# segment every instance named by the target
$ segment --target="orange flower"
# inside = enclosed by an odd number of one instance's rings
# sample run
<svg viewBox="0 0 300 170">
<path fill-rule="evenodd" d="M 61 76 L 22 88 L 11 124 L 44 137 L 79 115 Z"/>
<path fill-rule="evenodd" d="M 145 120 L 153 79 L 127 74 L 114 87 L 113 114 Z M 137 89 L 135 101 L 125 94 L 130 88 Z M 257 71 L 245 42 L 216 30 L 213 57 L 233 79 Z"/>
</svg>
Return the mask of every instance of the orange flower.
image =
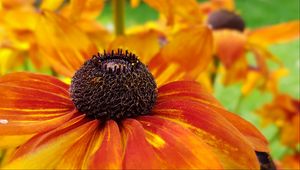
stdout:
<svg viewBox="0 0 300 170">
<path fill-rule="evenodd" d="M 119 52 L 117 53 L 108 53 L 94 57 L 86 62 L 76 73 L 70 86 L 51 76 L 23 72 L 9 74 L 0 78 L 1 101 L 0 106 L 0 133 L 4 139 L 20 135 L 20 139 L 26 135 L 34 135 L 25 142 L 26 137 L 13 155 L 4 166 L 4 168 L 58 168 L 79 169 L 83 168 L 100 169 L 117 169 L 182 168 L 210 168 L 214 169 L 227 168 L 242 168 L 259 169 L 259 164 L 254 151 L 268 152 L 267 141 L 256 128 L 236 115 L 228 112 L 209 94 L 197 83 L 190 81 L 183 81 L 168 83 L 160 87 L 156 90 L 145 76 L 144 67 L 132 54 Z M 76 68 L 76 63 L 69 62 L 70 68 Z M 121 87 L 127 88 L 132 93 L 123 92 Z M 152 96 L 157 94 L 157 100 L 153 103 Z M 150 104 L 154 104 L 154 109 Z"/>
<path fill-rule="evenodd" d="M 215 47 L 216 53 L 219 58 L 225 67 L 226 73 L 225 84 L 226 84 L 241 80 L 245 81 L 242 93 L 247 95 L 257 84 L 255 83 L 262 81 L 266 84 L 268 83 L 272 73 L 267 66 L 267 60 L 271 60 L 279 65 L 279 70 L 283 69 L 282 63 L 267 49 L 268 45 L 278 43 L 290 41 L 299 38 L 299 21 L 293 21 L 272 26 L 270 26 L 253 30 L 244 30 L 245 26 L 242 19 L 238 15 L 228 11 L 223 10 L 217 11 L 209 15 L 207 22 L 215 29 L 214 33 Z M 246 58 L 248 51 L 254 55 L 255 63 L 253 66 Z M 257 74 L 260 81 L 256 80 L 251 82 L 253 76 L 250 74 Z M 280 31 L 280 34 L 276 33 Z M 274 90 L 273 88 L 268 90 Z"/>
<path fill-rule="evenodd" d="M 293 148 L 297 148 L 296 147 L 300 142 L 300 134 L 299 130 L 300 122 L 300 103 L 299 99 L 295 99 L 288 95 L 284 94 L 278 94 L 270 104 L 267 104 L 256 112 L 262 116 L 263 116 L 264 124 L 274 123 L 279 127 L 280 131 L 280 138 L 282 143 Z"/>
<path fill-rule="evenodd" d="M 239 15 L 234 12 L 234 1 L 230 0 L 212 0 L 203 3 L 199 3 L 195 0 L 182 1 L 172 1 L 162 0 L 158 1 L 154 0 L 146 0 L 145 2 L 162 14 L 162 21 L 165 21 L 166 25 L 170 26 L 171 30 L 176 30 L 189 27 L 195 25 L 207 25 L 213 29 L 214 51 L 216 55 L 216 60 L 220 60 L 222 65 L 220 70 L 215 68 L 208 70 L 206 75 L 201 74 L 198 78 L 208 77 L 216 72 L 221 70 L 224 84 L 229 84 L 243 81 L 242 94 L 244 95 L 248 94 L 253 88 L 261 87 L 272 92 L 277 93 L 276 85 L 270 83 L 276 83 L 273 79 L 275 74 L 282 72 L 284 68 L 281 62 L 278 58 L 267 49 L 269 45 L 279 43 L 291 41 L 299 38 L 299 21 L 292 21 L 272 26 L 269 26 L 252 30 L 247 29 L 243 20 Z M 267 59 L 278 64 L 278 69 L 270 71 L 267 65 Z M 255 64 L 253 65 L 246 56 L 246 55 L 250 53 L 254 55 Z"/>
</svg>

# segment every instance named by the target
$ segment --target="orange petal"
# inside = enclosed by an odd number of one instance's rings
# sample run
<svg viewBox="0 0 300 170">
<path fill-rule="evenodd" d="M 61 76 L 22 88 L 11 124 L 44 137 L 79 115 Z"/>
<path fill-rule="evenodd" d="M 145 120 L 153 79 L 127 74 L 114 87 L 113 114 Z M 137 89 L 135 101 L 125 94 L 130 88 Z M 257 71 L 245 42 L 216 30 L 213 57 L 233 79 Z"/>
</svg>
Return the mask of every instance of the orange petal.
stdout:
<svg viewBox="0 0 300 170">
<path fill-rule="evenodd" d="M 39 48 L 42 56 L 48 59 L 51 65 L 57 72 L 66 76 L 72 77 L 75 71 L 83 64 L 85 60 L 89 58 L 94 54 L 96 54 L 97 50 L 96 47 L 87 36 L 86 34 L 73 25 L 68 20 L 49 11 L 46 11 L 41 14 L 39 25 L 36 31 L 36 34 Z"/>
<path fill-rule="evenodd" d="M 192 101 L 187 99 L 174 99 L 170 98 L 169 101 L 165 101 L 157 104 L 153 111 L 154 115 L 162 116 L 171 121 L 173 121 L 182 126 L 190 129 L 202 139 L 206 143 L 211 146 L 216 155 L 218 155 L 220 160 L 225 168 L 230 168 L 243 169 L 247 168 L 252 169 L 258 169 L 259 166 L 254 150 L 244 136 L 227 120 L 218 112 L 212 109 L 208 104 L 204 104 L 199 102 Z"/>
<path fill-rule="evenodd" d="M 143 116 L 138 118 L 138 119 L 142 124 L 146 131 L 148 141 L 153 147 L 160 159 L 164 161 L 168 169 L 223 169 L 219 161 L 214 153 L 212 153 L 209 146 L 202 142 L 203 141 L 199 138 L 186 128 L 185 128 L 167 120 L 153 116 Z"/>
<path fill-rule="evenodd" d="M 211 1 L 201 3 L 200 5 L 201 9 L 204 13 L 208 14 L 216 10 L 225 9 L 229 10 L 230 11 L 234 10 L 235 6 L 235 4 L 234 0 L 209 0 Z"/>
<path fill-rule="evenodd" d="M 146 138 L 144 130 L 142 126 L 137 120 L 131 119 L 127 119 L 123 122 L 124 132 L 124 136 L 125 146 L 126 146 L 124 155 L 123 164 L 123 168 L 126 169 L 160 169 L 164 167 L 165 167 L 164 162 L 160 160 L 158 156 L 155 152 L 152 147 L 146 140 Z"/>
<path fill-rule="evenodd" d="M 170 81 L 174 81 L 176 76 L 181 73 L 186 73 L 185 77 L 187 77 L 191 79 L 195 79 L 199 74 L 203 70 L 207 67 L 212 57 L 212 37 L 211 30 L 206 27 L 198 26 L 179 31 L 173 38 L 169 43 L 164 46 L 157 56 L 152 59 L 149 64 L 150 71 L 151 69 L 155 77 L 163 76 L 165 75 L 164 71 L 165 71 L 171 63 L 175 66 L 169 70 L 171 75 L 164 80 L 166 82 Z M 158 84 L 163 84 L 163 83 L 158 81 Z"/>
<path fill-rule="evenodd" d="M 107 122 L 106 123 L 104 130 L 104 136 L 103 141 L 100 147 L 93 156 L 90 161 L 90 169 L 121 169 L 122 167 L 122 143 L 120 134 L 118 126 L 116 122 L 112 120 L 111 120 Z"/>
<path fill-rule="evenodd" d="M 237 115 L 224 110 L 223 106 L 221 106 L 217 100 L 197 83 L 188 81 L 181 81 L 177 82 L 173 82 L 159 88 L 158 91 L 159 96 L 158 98 L 158 102 L 165 101 L 176 98 L 181 99 L 186 99 L 196 101 L 205 104 L 213 110 L 217 112 L 225 118 L 243 134 L 247 139 L 255 150 L 263 152 L 269 152 L 268 143 L 265 137 L 259 132 L 257 128 L 250 123 L 243 119 Z"/>
<path fill-rule="evenodd" d="M 83 138 L 88 138 L 89 136 L 95 129 L 98 125 L 97 121 L 91 121 L 78 127 L 70 127 L 64 131 L 49 132 L 48 134 L 36 136 L 33 140 L 42 141 L 44 143 L 32 150 L 28 150 L 25 154 L 16 158 L 12 160 L 6 165 L 5 164 L 4 169 L 22 169 L 25 167 L 31 169 L 55 169 L 59 160 L 61 160 L 69 149 L 78 141 Z M 31 149 L 30 142 L 21 147 L 26 150 L 26 145 Z M 44 137 L 53 135 L 51 139 Z M 45 139 L 44 142 L 43 138 Z M 72 148 L 75 149 L 77 148 Z"/>
<path fill-rule="evenodd" d="M 73 115 L 75 107 L 69 97 L 68 86 L 57 79 L 50 76 L 30 73 L 11 73 L 0 78 L 0 89 L 1 93 L 0 100 L 0 119 L 2 120 L 0 124 L 0 134 L 7 135 L 27 134 L 45 131 L 56 127 L 68 119 Z"/>
<path fill-rule="evenodd" d="M 160 101 L 164 100 L 168 100 L 175 97 L 196 100 L 200 100 L 200 102 L 205 103 L 212 105 L 216 105 L 217 106 L 222 107 L 221 104 L 198 83 L 194 81 L 175 81 L 177 82 L 172 82 L 167 84 L 163 86 L 158 89 L 158 100 Z"/>
<path fill-rule="evenodd" d="M 297 39 L 299 39 L 300 34 L 299 29 L 300 31 L 300 22 L 298 21 L 289 21 L 291 22 L 282 23 L 277 25 L 269 26 L 250 31 L 248 34 L 249 38 L 249 41 L 257 44 L 268 45 L 276 43 L 281 43 L 291 41 Z"/>
<path fill-rule="evenodd" d="M 173 0 L 144 0 L 144 2 L 148 4 L 151 7 L 155 9 L 166 18 L 167 22 L 167 24 L 171 25 L 175 24 L 176 21 L 181 22 L 198 23 L 202 23 L 202 14 L 196 0 L 187 0 L 183 1 Z"/>
<path fill-rule="evenodd" d="M 0 139 L 0 146 L 1 150 L 3 147 L 3 149 L 8 148 L 14 148 L 19 147 L 19 146 L 27 141 L 33 136 L 31 135 L 22 135 L 6 136 L 2 136 L 1 134 Z"/>
<path fill-rule="evenodd" d="M 214 31 L 214 44 L 216 52 L 217 55 L 222 62 L 225 66 L 225 67 L 230 68 L 239 58 L 244 56 L 245 54 L 246 41 L 246 37 L 241 33 L 237 31 L 229 30 L 222 30 L 218 31 Z"/>
<path fill-rule="evenodd" d="M 140 0 L 130 0 L 131 7 L 135 8 L 139 6 L 140 2 Z"/>
<path fill-rule="evenodd" d="M 102 10 L 104 6 L 104 0 L 71 0 L 70 3 L 70 5 L 66 7 L 66 8 L 62 10 L 63 16 L 65 16 L 72 20 L 81 20 L 79 19 L 86 20 L 91 20 L 96 19 L 96 18 L 100 13 Z"/>
<path fill-rule="evenodd" d="M 143 63 L 147 63 L 151 60 L 150 59 L 154 57 L 156 53 L 158 53 L 160 49 L 159 39 L 160 33 L 157 32 L 153 30 L 148 31 L 136 33 L 130 35 L 117 37 L 110 45 L 109 50 L 121 48 L 125 50 L 128 50 L 133 53 L 136 54 Z"/>
<path fill-rule="evenodd" d="M 44 0 L 41 2 L 40 9 L 45 10 L 45 9 L 48 10 L 57 10 L 64 2 L 64 0 Z"/>
</svg>

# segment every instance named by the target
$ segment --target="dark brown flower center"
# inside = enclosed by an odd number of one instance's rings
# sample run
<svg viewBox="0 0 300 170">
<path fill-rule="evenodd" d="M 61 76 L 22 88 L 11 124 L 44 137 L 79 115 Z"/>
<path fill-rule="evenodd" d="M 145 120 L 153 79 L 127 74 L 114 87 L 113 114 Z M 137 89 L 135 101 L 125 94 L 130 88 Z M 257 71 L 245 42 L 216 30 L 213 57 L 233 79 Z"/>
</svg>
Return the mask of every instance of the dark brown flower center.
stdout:
<svg viewBox="0 0 300 170">
<path fill-rule="evenodd" d="M 243 32 L 243 31 L 245 28 L 245 24 L 243 20 L 240 16 L 233 12 L 225 10 L 222 9 L 211 13 L 208 17 L 207 23 L 214 29 L 216 30 L 221 29 L 230 29 L 237 30 Z"/>
<path fill-rule="evenodd" d="M 106 120 L 111 119 L 118 120 L 129 117 L 133 117 L 150 113 L 151 110 L 155 103 L 157 96 L 157 87 L 153 77 L 144 64 L 140 62 L 134 54 L 127 52 L 123 53 L 121 49 L 116 53 L 112 52 L 95 55 L 89 60 L 85 62 L 83 66 L 76 72 L 72 79 L 70 91 L 72 100 L 79 111 L 86 114 L 87 117 Z"/>
</svg>

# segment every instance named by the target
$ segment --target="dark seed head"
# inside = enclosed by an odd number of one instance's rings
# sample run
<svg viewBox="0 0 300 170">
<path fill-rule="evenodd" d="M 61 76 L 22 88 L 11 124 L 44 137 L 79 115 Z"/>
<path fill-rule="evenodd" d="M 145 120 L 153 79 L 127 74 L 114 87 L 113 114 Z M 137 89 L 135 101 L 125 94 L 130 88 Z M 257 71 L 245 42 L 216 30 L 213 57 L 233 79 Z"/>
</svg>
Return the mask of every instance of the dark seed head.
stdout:
<svg viewBox="0 0 300 170">
<path fill-rule="evenodd" d="M 116 52 L 112 51 L 113 52 L 95 55 L 89 60 L 85 62 L 83 66 L 76 72 L 72 79 L 70 91 L 72 100 L 79 111 L 86 114 L 87 117 L 106 120 L 109 119 L 119 120 L 128 117 L 133 117 L 150 113 L 151 110 L 155 103 L 157 95 L 157 91 L 156 84 L 152 75 L 144 64 L 139 61 L 135 55 L 126 51 L 124 54 L 121 49 Z"/>
<path fill-rule="evenodd" d="M 216 30 L 221 29 L 230 29 L 237 30 L 243 32 L 245 28 L 245 24 L 242 18 L 238 15 L 236 13 L 225 10 L 220 10 L 218 11 L 213 12 L 208 16 L 208 20 L 207 21 L 209 25 L 211 25 L 212 28 Z"/>
</svg>

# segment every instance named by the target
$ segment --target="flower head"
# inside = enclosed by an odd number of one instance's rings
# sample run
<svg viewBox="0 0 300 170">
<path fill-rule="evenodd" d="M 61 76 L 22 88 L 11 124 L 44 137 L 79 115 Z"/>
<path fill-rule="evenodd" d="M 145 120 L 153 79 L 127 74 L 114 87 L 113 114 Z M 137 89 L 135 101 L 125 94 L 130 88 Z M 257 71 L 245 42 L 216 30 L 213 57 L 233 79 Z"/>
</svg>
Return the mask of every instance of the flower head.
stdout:
<svg viewBox="0 0 300 170">
<path fill-rule="evenodd" d="M 0 106 L 0 134 L 4 137 L 14 135 L 31 135 L 30 139 L 24 139 L 3 168 L 45 168 L 58 169 L 65 168 L 79 169 L 83 168 L 96 169 L 123 169 L 194 168 L 211 169 L 234 168 L 242 168 L 259 169 L 259 163 L 254 151 L 268 152 L 267 143 L 264 137 L 258 132 L 256 128 L 236 115 L 226 111 L 220 104 L 197 83 L 192 81 L 181 81 L 169 83 L 156 88 L 153 78 L 144 65 L 140 63 L 133 54 L 120 52 L 114 53 L 105 53 L 90 59 L 77 71 L 70 86 L 51 76 L 29 73 L 14 73 L 6 75 L 0 78 L 1 101 Z"/>
</svg>

